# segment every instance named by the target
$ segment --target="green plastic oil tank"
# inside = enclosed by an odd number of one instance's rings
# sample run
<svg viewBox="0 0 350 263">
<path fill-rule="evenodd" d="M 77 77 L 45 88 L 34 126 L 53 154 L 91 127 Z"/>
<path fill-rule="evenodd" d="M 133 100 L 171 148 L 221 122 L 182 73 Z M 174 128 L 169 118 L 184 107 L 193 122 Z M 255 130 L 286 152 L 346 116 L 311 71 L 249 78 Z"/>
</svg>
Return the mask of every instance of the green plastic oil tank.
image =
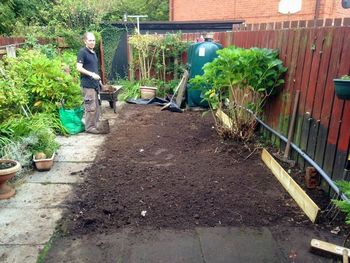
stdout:
<svg viewBox="0 0 350 263">
<path fill-rule="evenodd" d="M 214 42 L 210 38 L 206 38 L 204 42 L 196 43 L 192 44 L 188 49 L 188 57 L 189 75 L 189 79 L 193 78 L 197 75 L 201 75 L 204 73 L 202 68 L 205 64 L 214 60 L 218 56 L 216 53 L 217 50 L 222 49 L 222 45 Z M 196 106 L 204 107 L 208 107 L 208 103 L 206 101 L 202 101 L 203 99 L 203 94 L 207 91 L 208 87 L 204 87 L 204 86 L 199 89 L 193 89 L 189 83 L 187 86 L 187 102 L 189 107 L 198 107 Z"/>
</svg>

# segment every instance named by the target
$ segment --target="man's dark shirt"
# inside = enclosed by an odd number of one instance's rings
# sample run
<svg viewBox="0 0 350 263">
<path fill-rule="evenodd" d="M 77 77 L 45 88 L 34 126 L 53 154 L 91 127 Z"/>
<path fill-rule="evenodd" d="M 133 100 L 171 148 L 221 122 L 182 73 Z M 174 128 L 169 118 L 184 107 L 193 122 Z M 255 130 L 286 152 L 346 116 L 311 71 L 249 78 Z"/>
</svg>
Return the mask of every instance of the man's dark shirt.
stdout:
<svg viewBox="0 0 350 263">
<path fill-rule="evenodd" d="M 98 62 L 97 57 L 95 53 L 90 51 L 87 47 L 80 49 L 77 58 L 77 62 L 82 64 L 84 69 L 85 69 L 91 72 L 98 74 Z M 85 88 L 91 88 L 98 89 L 99 85 L 99 81 L 94 79 L 93 78 L 89 76 L 84 74 L 80 74 L 80 85 Z"/>
</svg>

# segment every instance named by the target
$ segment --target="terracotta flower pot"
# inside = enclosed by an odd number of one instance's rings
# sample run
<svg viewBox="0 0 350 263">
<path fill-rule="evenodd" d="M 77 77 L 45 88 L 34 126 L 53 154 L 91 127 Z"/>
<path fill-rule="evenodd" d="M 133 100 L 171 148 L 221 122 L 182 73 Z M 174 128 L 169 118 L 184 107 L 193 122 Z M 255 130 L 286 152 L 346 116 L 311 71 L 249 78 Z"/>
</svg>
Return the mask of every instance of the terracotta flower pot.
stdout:
<svg viewBox="0 0 350 263">
<path fill-rule="evenodd" d="M 141 97 L 143 99 L 147 99 L 149 100 L 155 98 L 156 94 L 156 92 L 157 88 L 155 87 L 142 86 L 140 87 Z"/>
<path fill-rule="evenodd" d="M 39 171 L 48 171 L 52 168 L 53 164 L 53 160 L 54 160 L 55 153 L 54 153 L 51 158 L 41 159 L 36 159 L 34 155 L 33 158 L 33 159 L 36 169 Z"/>
<path fill-rule="evenodd" d="M 5 199 L 7 199 L 15 195 L 15 190 L 6 184 L 7 180 L 8 180 L 15 176 L 17 172 L 21 169 L 20 163 L 14 160 L 8 160 L 4 159 L 6 160 L 0 160 L 0 200 Z"/>
</svg>

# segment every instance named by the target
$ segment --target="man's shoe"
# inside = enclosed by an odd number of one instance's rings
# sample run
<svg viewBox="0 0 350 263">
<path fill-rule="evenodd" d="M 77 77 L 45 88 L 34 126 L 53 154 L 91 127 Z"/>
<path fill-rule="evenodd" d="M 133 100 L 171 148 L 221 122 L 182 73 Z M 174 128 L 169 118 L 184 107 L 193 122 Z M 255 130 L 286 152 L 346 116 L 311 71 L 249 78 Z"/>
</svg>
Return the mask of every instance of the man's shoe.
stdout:
<svg viewBox="0 0 350 263">
<path fill-rule="evenodd" d="M 87 133 L 96 134 L 101 134 L 101 133 L 98 129 L 94 128 L 92 128 L 86 131 Z"/>
</svg>

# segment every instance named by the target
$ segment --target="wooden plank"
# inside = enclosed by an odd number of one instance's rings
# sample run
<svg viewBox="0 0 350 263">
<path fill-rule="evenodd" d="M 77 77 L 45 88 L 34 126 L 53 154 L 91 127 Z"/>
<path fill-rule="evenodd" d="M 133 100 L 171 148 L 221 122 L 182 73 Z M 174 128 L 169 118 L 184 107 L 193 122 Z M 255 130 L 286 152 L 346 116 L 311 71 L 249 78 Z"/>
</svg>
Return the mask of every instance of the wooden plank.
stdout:
<svg viewBox="0 0 350 263">
<path fill-rule="evenodd" d="M 313 223 L 316 221 L 317 216 L 320 209 L 313 201 L 304 191 L 289 175 L 279 164 L 268 152 L 265 148 L 262 152 L 262 157 L 261 157 L 264 162 L 272 172 L 282 185 L 296 202 Z"/>
<path fill-rule="evenodd" d="M 318 68 L 318 72 L 317 83 L 315 89 L 315 93 L 313 105 L 312 112 L 313 121 L 312 121 L 309 133 L 309 137 L 307 145 L 307 152 L 309 156 L 313 159 L 315 158 L 315 154 L 316 146 L 318 138 L 318 133 L 320 124 L 321 112 L 322 107 L 324 103 L 324 95 L 326 80 L 327 73 L 329 65 L 330 60 L 331 48 L 332 45 L 334 28 L 326 28 L 321 30 L 324 31 L 324 39 L 323 44 L 320 51 L 321 60 Z M 322 162 L 317 164 L 322 165 Z"/>
<path fill-rule="evenodd" d="M 106 84 L 107 82 L 106 83 L 105 68 L 105 64 L 104 53 L 104 49 L 102 37 L 101 38 L 99 43 L 100 53 L 99 51 L 100 55 L 100 62 L 101 74 L 101 78 L 102 84 Z"/>
<path fill-rule="evenodd" d="M 312 29 L 308 28 L 307 30 L 308 34 L 308 39 L 304 61 L 304 66 L 301 85 L 301 89 L 299 109 L 299 115 L 303 116 L 301 122 L 298 121 L 298 125 L 300 125 L 300 132 L 298 135 L 296 142 L 303 151 L 306 151 L 307 138 L 303 138 L 303 134 L 307 134 L 308 132 L 309 118 L 312 116 L 306 110 L 306 101 L 308 90 L 310 75 L 311 74 L 312 62 L 314 54 L 314 44 L 316 33 L 316 31 L 313 27 Z M 303 168 L 305 160 L 299 155 L 297 161 Z"/>
<path fill-rule="evenodd" d="M 311 247 L 318 249 L 334 254 L 342 256 L 344 250 L 347 250 L 349 256 L 350 254 L 350 249 L 340 246 L 327 242 L 316 239 L 312 239 L 311 242 Z"/>
<path fill-rule="evenodd" d="M 294 30 L 285 30 L 284 29 L 283 34 L 284 39 L 282 43 L 280 58 L 281 57 L 283 61 L 285 66 L 289 67 L 290 66 L 291 56 L 293 46 L 294 34 Z M 280 108 L 278 116 L 279 120 L 278 129 L 279 132 L 286 136 L 287 132 L 283 130 L 283 125 L 286 121 L 284 114 L 284 108 L 286 104 L 286 100 L 289 100 L 290 95 L 288 89 L 289 70 L 288 70 L 285 78 L 286 82 L 284 86 L 283 93 L 284 94 L 280 94 L 279 105 L 280 103 Z"/>
<path fill-rule="evenodd" d="M 335 161 L 333 169 L 333 180 L 343 180 L 350 179 L 350 178 L 343 178 L 344 172 L 343 173 L 348 157 L 348 150 L 350 146 L 349 144 L 350 138 L 350 101 L 348 100 L 346 101 L 345 102 L 344 107 L 341 124 L 339 135 L 337 142 L 337 147 L 335 155 Z"/>
<path fill-rule="evenodd" d="M 324 162 L 324 158 L 327 141 L 328 129 L 331 117 L 331 112 L 334 98 L 334 94 L 333 79 L 337 74 L 340 61 L 340 54 L 342 49 L 342 45 L 344 37 L 344 30 L 341 28 L 334 28 L 333 40 L 332 42 L 331 53 L 325 88 L 324 95 L 324 102 L 322 106 L 320 121 L 318 138 L 316 148 L 315 161 L 323 167 Z"/>
<path fill-rule="evenodd" d="M 316 91 L 317 82 L 319 75 L 319 68 L 322 54 L 322 50 L 324 39 L 324 29 L 316 29 L 316 38 L 311 48 L 313 49 L 313 55 L 310 74 L 309 82 L 308 87 L 305 104 L 305 110 L 308 116 L 308 119 L 304 121 L 302 129 L 301 140 L 300 147 L 310 156 L 313 154 L 307 146 L 308 146 L 310 135 L 310 130 L 313 124 L 314 125 L 316 120 L 313 117 L 313 110 L 314 102 Z"/>
<path fill-rule="evenodd" d="M 182 78 L 176 89 L 174 94 L 176 94 L 177 91 L 178 93 L 178 94 L 176 98 L 176 102 L 177 106 L 181 107 L 182 101 L 185 94 L 186 86 L 189 74 L 187 70 L 185 70 Z"/>
<path fill-rule="evenodd" d="M 229 129 L 232 129 L 232 120 L 227 114 L 222 111 L 223 110 L 218 109 L 215 114 L 219 119 L 223 125 L 225 127 Z"/>
<path fill-rule="evenodd" d="M 288 48 L 288 57 L 290 57 L 286 63 L 288 63 L 288 74 L 285 92 L 286 93 L 285 97 L 286 99 L 285 101 L 283 113 L 285 122 L 283 123 L 282 124 L 282 129 L 283 134 L 287 134 L 288 128 L 289 130 L 289 125 L 292 108 L 292 103 L 291 103 L 294 92 L 295 77 L 296 69 L 298 65 L 297 62 L 300 44 L 301 32 L 300 30 L 294 29 L 295 30 L 290 30 L 294 32 L 294 36 L 293 41 L 291 39 L 290 42 L 291 47 Z"/>
<path fill-rule="evenodd" d="M 308 31 L 305 29 L 297 29 L 300 31 L 299 54 L 298 52 L 297 66 L 295 74 L 295 78 L 293 80 L 294 82 L 295 90 L 300 90 L 301 94 L 304 91 L 301 88 L 302 76 L 304 71 L 304 67 L 305 61 L 304 62 L 306 52 L 306 48 L 308 39 Z M 299 110 L 299 114 L 297 114 L 295 132 L 292 141 L 297 144 L 300 142 L 301 128 L 302 120 L 302 116 Z M 292 159 L 296 160 L 298 156 L 299 155 L 294 152 L 292 152 Z M 298 106 L 299 108 L 301 104 L 300 101 Z"/>
<path fill-rule="evenodd" d="M 343 110 L 344 104 L 344 100 L 340 100 L 335 95 L 332 110 L 330 123 L 328 131 L 327 143 L 325 155 L 324 168 L 325 171 L 333 177 L 334 165 L 337 149 L 337 145 L 339 138 L 339 132 L 342 119 Z M 346 33 L 344 37 L 342 52 L 340 57 L 340 61 L 338 75 L 343 75 L 349 73 L 349 67 L 350 47 L 349 43 L 350 39 L 350 35 L 348 29 L 346 29 Z"/>
</svg>

